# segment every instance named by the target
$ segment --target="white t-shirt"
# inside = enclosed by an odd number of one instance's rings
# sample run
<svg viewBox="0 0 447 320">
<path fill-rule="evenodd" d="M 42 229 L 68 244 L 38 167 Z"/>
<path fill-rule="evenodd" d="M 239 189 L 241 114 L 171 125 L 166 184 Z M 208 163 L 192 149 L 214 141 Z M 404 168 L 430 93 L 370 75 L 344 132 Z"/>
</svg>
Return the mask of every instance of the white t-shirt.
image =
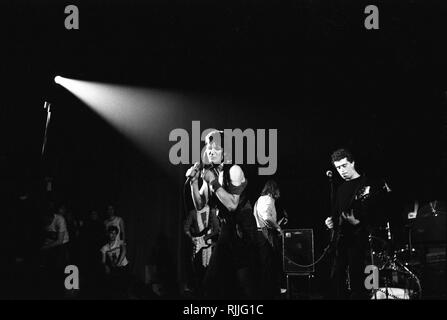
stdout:
<svg viewBox="0 0 447 320">
<path fill-rule="evenodd" d="M 49 232 L 54 232 L 58 233 L 62 232 L 63 234 L 63 244 L 68 243 L 69 241 L 69 236 L 67 228 L 65 219 L 62 215 L 56 214 L 54 214 L 54 217 L 51 223 L 47 226 L 45 230 Z"/>
<path fill-rule="evenodd" d="M 121 245 L 124 245 L 124 242 L 117 237 L 113 244 L 108 243 L 101 248 L 101 252 L 106 255 L 106 262 L 113 263 L 111 264 L 115 264 L 118 262 L 121 252 Z M 123 267 L 127 265 L 128 261 L 124 255 L 124 257 L 121 263 L 122 264 L 116 265 L 119 267 Z"/>
<path fill-rule="evenodd" d="M 258 228 L 265 227 L 266 225 L 265 221 L 268 220 L 272 221 L 277 222 L 277 214 L 275 206 L 275 200 L 269 195 L 262 195 L 264 196 L 260 196 L 257 202 L 256 207 L 257 212 L 259 216 L 255 214 L 257 226 Z M 259 221 L 259 217 L 263 220 L 265 220 L 263 221 Z"/>
<path fill-rule="evenodd" d="M 118 230 L 117 239 L 122 240 L 123 240 L 122 237 L 120 225 L 122 221 L 123 221 L 121 217 L 117 216 L 114 217 L 114 218 L 110 220 L 110 219 L 105 220 L 104 223 L 106 231 L 110 226 L 114 226 L 118 228 Z"/>
</svg>

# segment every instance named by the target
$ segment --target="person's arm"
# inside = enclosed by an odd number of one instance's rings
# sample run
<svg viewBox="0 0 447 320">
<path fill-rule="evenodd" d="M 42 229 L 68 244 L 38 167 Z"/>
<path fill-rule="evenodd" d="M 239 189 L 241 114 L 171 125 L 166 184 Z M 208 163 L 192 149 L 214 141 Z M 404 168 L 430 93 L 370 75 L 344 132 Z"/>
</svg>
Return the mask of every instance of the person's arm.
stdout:
<svg viewBox="0 0 447 320">
<path fill-rule="evenodd" d="M 101 254 L 101 261 L 103 265 L 106 265 L 106 255 L 104 250 L 102 249 L 100 250 Z"/>
<path fill-rule="evenodd" d="M 122 239 L 125 243 L 126 238 L 125 235 L 125 226 L 123 218 L 120 218 L 119 222 L 119 226 L 121 235 L 121 241 Z"/>
<path fill-rule="evenodd" d="M 199 190 L 198 180 L 200 173 L 199 169 L 200 167 L 199 163 L 195 163 L 191 168 L 189 168 L 186 174 L 189 178 L 191 194 L 194 206 L 196 210 L 200 210 L 206 205 L 207 201 L 207 196 L 205 193 L 205 188 L 206 186 L 204 182 Z"/>
<path fill-rule="evenodd" d="M 198 179 L 193 180 L 195 181 L 191 180 L 190 184 L 191 192 L 192 197 L 194 206 L 197 211 L 202 210 L 207 203 L 207 197 L 208 199 L 207 193 L 208 187 L 207 189 L 207 185 L 204 181 L 199 191 Z"/>
<path fill-rule="evenodd" d="M 352 211 L 350 211 L 346 213 L 344 212 L 342 212 L 341 217 L 350 224 L 355 226 L 360 224 L 360 220 L 357 219 L 354 215 Z"/>
<path fill-rule="evenodd" d="M 42 246 L 42 249 L 47 249 L 55 247 L 63 244 L 64 234 L 63 232 L 58 232 L 57 235 L 57 239 L 55 240 L 50 240 L 49 242 Z"/>
<path fill-rule="evenodd" d="M 282 230 L 282 228 L 273 220 L 269 220 L 269 225 L 274 229 L 279 232 L 283 231 Z"/>
<path fill-rule="evenodd" d="M 104 267 L 105 273 L 108 274 L 110 273 L 110 267 L 107 265 L 106 260 L 106 255 L 104 247 L 100 250 L 101 252 L 101 261 Z"/>
<path fill-rule="evenodd" d="M 56 225 L 57 238 L 56 240 L 52 240 L 45 244 L 41 249 L 47 249 L 55 247 L 63 244 L 63 241 L 65 236 L 68 231 L 67 230 L 65 221 L 63 217 L 61 217 L 61 218 L 57 220 Z"/>
<path fill-rule="evenodd" d="M 207 171 L 203 179 L 208 182 L 212 187 L 221 203 L 230 211 L 236 210 L 239 204 L 240 194 L 232 194 L 223 189 L 218 182 L 217 177 L 211 171 Z M 244 174 L 241 168 L 237 165 L 233 165 L 230 169 L 229 172 L 231 184 L 236 187 L 240 186 L 245 180 Z"/>
<path fill-rule="evenodd" d="M 120 247 L 120 254 L 119 258 L 117 262 L 117 266 L 120 266 L 122 262 L 126 255 L 126 245 L 123 240 L 122 242 L 121 240 Z"/>
</svg>

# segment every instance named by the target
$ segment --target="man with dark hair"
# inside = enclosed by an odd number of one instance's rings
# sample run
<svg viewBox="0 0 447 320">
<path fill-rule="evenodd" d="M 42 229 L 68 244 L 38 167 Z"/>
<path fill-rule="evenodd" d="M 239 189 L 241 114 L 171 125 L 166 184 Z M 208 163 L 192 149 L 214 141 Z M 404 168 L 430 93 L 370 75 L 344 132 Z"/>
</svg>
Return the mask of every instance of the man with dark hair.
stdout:
<svg viewBox="0 0 447 320">
<path fill-rule="evenodd" d="M 107 229 L 109 238 L 108 242 L 101 248 L 102 260 L 105 269 L 106 277 L 106 281 L 109 287 L 107 288 L 112 290 L 107 293 L 118 294 L 118 297 L 126 297 L 128 288 L 128 267 L 128 261 L 126 257 L 126 246 L 123 240 L 118 239 L 119 229 L 115 226 L 109 226 Z"/>
<path fill-rule="evenodd" d="M 339 149 L 333 152 L 331 156 L 332 162 L 333 163 L 335 163 L 335 161 L 339 161 L 345 158 L 349 162 L 353 162 L 354 160 L 352 155 L 350 151 L 342 148 L 343 149 Z"/>
<path fill-rule="evenodd" d="M 335 248 L 335 258 L 331 273 L 334 298 L 339 299 L 349 298 L 354 299 L 364 299 L 369 296 L 364 284 L 365 276 L 364 271 L 366 266 L 365 261 L 368 251 L 368 239 L 370 228 L 368 212 L 366 204 L 363 200 L 372 190 L 367 178 L 356 170 L 355 161 L 351 153 L 345 149 L 338 149 L 332 154 L 331 159 L 333 164 L 344 181 L 338 188 L 335 197 L 335 202 L 333 205 L 333 216 L 326 219 L 325 223 L 328 228 L 332 230 L 333 234 L 332 242 Z"/>
<path fill-rule="evenodd" d="M 252 272 L 254 257 L 254 241 L 256 234 L 256 226 L 251 205 L 246 194 L 246 187 L 248 182 L 240 166 L 236 165 L 227 165 L 224 160 L 225 156 L 219 131 L 213 131 L 208 134 L 205 140 L 206 146 L 203 157 L 205 168 L 200 172 L 198 163 L 188 170 L 187 175 L 190 179 L 192 197 L 196 210 L 201 210 L 207 205 L 216 212 L 221 224 L 221 231 L 213 252 L 205 277 L 204 284 L 206 298 L 221 299 L 254 298 Z M 198 181 L 199 175 L 203 179 L 202 185 L 199 189 Z"/>
</svg>

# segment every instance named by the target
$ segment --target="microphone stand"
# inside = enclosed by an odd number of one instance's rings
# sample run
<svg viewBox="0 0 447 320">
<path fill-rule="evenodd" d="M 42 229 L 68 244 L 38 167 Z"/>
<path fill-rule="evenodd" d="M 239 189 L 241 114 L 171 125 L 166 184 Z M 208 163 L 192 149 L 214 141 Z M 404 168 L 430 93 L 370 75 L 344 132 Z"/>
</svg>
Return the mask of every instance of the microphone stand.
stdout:
<svg viewBox="0 0 447 320">
<path fill-rule="evenodd" d="M 328 174 L 327 175 L 329 179 L 330 195 L 330 209 L 331 215 L 333 222 L 333 228 L 331 231 L 331 236 L 330 243 L 332 244 L 334 239 L 336 223 L 338 225 L 334 219 L 336 218 L 335 211 L 335 199 L 334 184 L 333 180 L 332 173 Z"/>
<path fill-rule="evenodd" d="M 329 177 L 330 189 L 330 198 L 331 208 L 331 212 L 334 213 L 335 206 L 335 202 L 334 185 L 333 181 L 332 176 Z"/>
<path fill-rule="evenodd" d="M 46 110 L 46 116 L 44 133 L 42 143 L 40 155 L 40 178 L 43 184 L 39 189 L 38 193 L 41 198 L 41 202 L 49 199 L 49 192 L 52 192 L 52 180 L 47 174 L 48 168 L 46 163 L 48 159 L 47 153 L 47 149 L 48 131 L 51 119 L 51 103 L 44 101 L 44 110 Z"/>
<path fill-rule="evenodd" d="M 44 109 L 46 109 L 47 113 L 44 135 L 43 140 L 41 151 L 41 156 L 43 159 L 45 152 L 45 150 L 47 142 L 47 137 L 48 129 L 51 117 L 51 103 L 49 103 L 45 101 L 44 105 Z"/>
<path fill-rule="evenodd" d="M 371 230 L 369 233 L 369 241 L 370 251 L 371 265 L 375 266 L 374 259 L 373 245 L 372 243 L 373 239 L 372 232 Z M 377 290 L 374 289 L 376 288 L 372 288 L 372 289 L 374 293 L 374 299 L 377 300 Z"/>
</svg>

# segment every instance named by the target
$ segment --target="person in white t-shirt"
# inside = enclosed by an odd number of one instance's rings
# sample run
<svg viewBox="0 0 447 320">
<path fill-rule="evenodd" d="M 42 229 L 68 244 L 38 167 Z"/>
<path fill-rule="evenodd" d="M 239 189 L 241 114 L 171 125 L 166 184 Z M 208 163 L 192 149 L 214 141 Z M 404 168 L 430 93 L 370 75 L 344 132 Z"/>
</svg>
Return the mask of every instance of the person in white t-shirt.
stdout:
<svg viewBox="0 0 447 320">
<path fill-rule="evenodd" d="M 117 216 L 115 210 L 114 206 L 110 205 L 107 208 L 106 215 L 107 213 L 107 218 L 104 222 L 105 230 L 107 231 L 110 226 L 115 226 L 118 230 L 118 235 L 117 235 L 119 239 L 124 241 L 126 240 L 125 235 L 124 221 L 121 217 Z"/>
<path fill-rule="evenodd" d="M 256 219 L 258 231 L 256 240 L 257 246 L 258 264 L 258 271 L 260 291 L 261 297 L 265 299 L 275 299 L 279 297 L 280 291 L 280 277 L 281 273 L 279 265 L 280 263 L 280 244 L 279 235 L 283 232 L 277 221 L 277 214 L 275 206 L 275 202 L 280 196 L 280 191 L 277 183 L 273 180 L 268 180 L 265 185 L 260 196 L 255 204 L 253 213 Z"/>
<path fill-rule="evenodd" d="M 101 248 L 102 258 L 102 263 L 104 264 L 107 274 L 111 273 L 113 269 L 122 268 L 128 266 L 128 261 L 126 257 L 126 246 L 123 240 L 118 239 L 118 228 L 114 226 L 109 226 L 108 231 L 109 241 Z"/>
<path fill-rule="evenodd" d="M 56 214 L 52 206 L 44 216 L 43 241 L 40 245 L 39 260 L 41 273 L 38 278 L 42 280 L 41 285 L 42 293 L 50 298 L 58 298 L 63 293 L 64 287 L 64 283 L 63 279 L 64 273 L 64 269 L 68 263 L 68 256 L 67 245 L 69 242 L 69 236 L 65 219 L 62 215 Z"/>
<path fill-rule="evenodd" d="M 69 236 L 65 219 L 62 215 L 58 214 L 51 213 L 45 217 L 46 221 L 45 232 L 45 237 L 43 245 L 41 248 L 43 250 L 50 249 L 59 246 L 67 244 L 69 241 Z"/>
<path fill-rule="evenodd" d="M 105 268 L 107 285 L 113 290 L 113 293 L 122 293 L 127 290 L 128 278 L 128 266 L 129 262 L 126 257 L 126 246 L 123 240 L 118 239 L 118 228 L 114 226 L 109 226 L 108 231 L 109 241 L 101 248 L 102 262 Z"/>
</svg>

